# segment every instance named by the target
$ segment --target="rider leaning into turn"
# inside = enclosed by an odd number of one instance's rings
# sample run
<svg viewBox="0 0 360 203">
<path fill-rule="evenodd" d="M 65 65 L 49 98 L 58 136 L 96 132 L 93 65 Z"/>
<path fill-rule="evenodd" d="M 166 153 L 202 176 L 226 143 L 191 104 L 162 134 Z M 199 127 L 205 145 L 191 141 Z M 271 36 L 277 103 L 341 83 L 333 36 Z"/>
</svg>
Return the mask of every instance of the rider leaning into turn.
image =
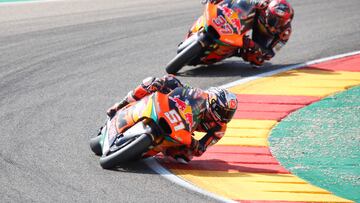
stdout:
<svg viewBox="0 0 360 203">
<path fill-rule="evenodd" d="M 245 35 L 243 39 L 243 46 L 234 55 L 240 57 L 254 65 L 261 66 L 265 60 L 269 60 L 275 56 L 275 52 L 279 51 L 287 42 L 290 36 L 292 30 L 291 27 L 291 22 L 294 16 L 294 11 L 291 5 L 285 0 L 237 0 L 237 4 L 242 8 L 240 20 L 241 20 L 241 33 L 249 32 L 252 29 L 252 34 L 251 38 Z M 223 0 L 208 0 L 213 3 L 219 3 Z"/>
<path fill-rule="evenodd" d="M 142 84 L 141 84 L 133 90 L 129 92 L 125 98 L 108 109 L 107 113 L 109 117 L 113 117 L 116 112 L 130 103 L 137 101 L 148 95 L 158 91 L 166 94 L 178 87 L 184 87 L 195 91 L 188 91 L 191 92 L 199 92 L 204 101 L 202 106 L 204 106 L 200 122 L 193 131 L 207 132 L 200 140 L 196 140 L 193 136 L 190 148 L 174 149 L 170 149 L 166 152 L 166 156 L 170 156 L 180 161 L 189 162 L 192 158 L 192 156 L 201 156 L 206 151 L 207 147 L 216 143 L 224 136 L 227 124 L 232 118 L 237 108 L 237 100 L 235 95 L 224 89 L 212 87 L 205 91 L 187 86 L 186 87 L 176 78 L 172 75 L 166 75 L 161 78 L 150 77 L 143 80 Z"/>
</svg>

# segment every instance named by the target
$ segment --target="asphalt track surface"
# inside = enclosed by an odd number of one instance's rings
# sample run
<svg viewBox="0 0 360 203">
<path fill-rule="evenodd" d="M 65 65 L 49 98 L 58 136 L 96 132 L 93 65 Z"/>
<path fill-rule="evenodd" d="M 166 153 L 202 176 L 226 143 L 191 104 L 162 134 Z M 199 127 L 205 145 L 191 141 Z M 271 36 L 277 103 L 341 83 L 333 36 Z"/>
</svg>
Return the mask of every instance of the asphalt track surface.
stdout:
<svg viewBox="0 0 360 203">
<path fill-rule="evenodd" d="M 164 66 L 175 54 L 176 46 L 183 38 L 188 28 L 201 13 L 203 8 L 199 1 L 139 0 L 135 1 L 113 0 L 67 0 L 40 3 L 10 4 L 0 4 L 0 141 L 0 199 L 4 202 L 98 202 L 110 201 L 127 202 L 216 202 L 210 198 L 175 185 L 153 172 L 143 163 L 136 163 L 127 168 L 112 171 L 100 169 L 97 158 L 91 152 L 88 145 L 88 140 L 104 120 L 104 112 L 114 102 L 121 98 L 144 78 L 151 75 L 160 76 L 165 73 Z M 294 32 L 289 44 L 281 51 L 267 68 L 262 70 L 254 70 L 240 60 L 228 60 L 223 63 L 209 67 L 185 67 L 179 78 L 190 85 L 204 88 L 221 85 L 235 80 L 275 69 L 279 67 L 356 50 L 360 48 L 360 1 L 356 0 L 339 1 L 335 0 L 291 0 L 295 9 Z"/>
</svg>

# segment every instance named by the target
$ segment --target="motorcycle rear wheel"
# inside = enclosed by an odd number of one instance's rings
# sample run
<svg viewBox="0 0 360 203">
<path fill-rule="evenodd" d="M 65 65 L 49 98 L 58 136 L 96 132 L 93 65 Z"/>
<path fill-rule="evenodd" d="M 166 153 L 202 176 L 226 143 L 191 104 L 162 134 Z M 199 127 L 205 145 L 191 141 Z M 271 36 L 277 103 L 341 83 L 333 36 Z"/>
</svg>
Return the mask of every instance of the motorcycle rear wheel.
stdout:
<svg viewBox="0 0 360 203">
<path fill-rule="evenodd" d="M 176 74 L 180 69 L 186 65 L 195 58 L 199 56 L 202 53 L 203 49 L 199 41 L 195 41 L 179 53 L 167 64 L 166 68 L 166 72 L 169 74 Z"/>
<path fill-rule="evenodd" d="M 118 165 L 123 164 L 136 159 L 141 158 L 141 155 L 148 150 L 152 143 L 152 139 L 150 135 L 146 134 L 143 134 L 138 137 L 122 148 L 115 152 L 109 155 L 100 157 L 100 164 L 103 169 L 109 169 L 113 168 Z"/>
</svg>

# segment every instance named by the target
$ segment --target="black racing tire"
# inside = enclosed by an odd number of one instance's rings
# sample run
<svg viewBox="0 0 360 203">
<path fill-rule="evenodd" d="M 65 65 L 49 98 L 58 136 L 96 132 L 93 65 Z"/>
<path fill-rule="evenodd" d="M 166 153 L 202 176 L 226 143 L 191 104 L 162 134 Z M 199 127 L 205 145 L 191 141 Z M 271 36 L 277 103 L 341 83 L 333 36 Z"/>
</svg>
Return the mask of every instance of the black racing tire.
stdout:
<svg viewBox="0 0 360 203">
<path fill-rule="evenodd" d="M 90 139 L 90 147 L 93 152 L 97 155 L 99 156 L 102 155 L 102 150 L 100 142 L 101 138 L 101 136 L 96 136 L 98 137 L 94 137 Z"/>
<path fill-rule="evenodd" d="M 201 55 L 203 51 L 203 47 L 201 45 L 199 41 L 195 41 L 179 53 L 167 64 L 166 68 L 166 72 L 169 74 L 176 74 L 179 70 L 190 62 L 195 58 L 200 56 Z"/>
<path fill-rule="evenodd" d="M 103 169 L 109 169 L 113 168 L 118 165 L 119 165 L 141 158 L 141 155 L 148 150 L 152 143 L 152 139 L 150 135 L 146 134 L 143 134 L 138 137 L 122 148 L 115 152 L 109 155 L 100 157 L 100 164 Z"/>
</svg>

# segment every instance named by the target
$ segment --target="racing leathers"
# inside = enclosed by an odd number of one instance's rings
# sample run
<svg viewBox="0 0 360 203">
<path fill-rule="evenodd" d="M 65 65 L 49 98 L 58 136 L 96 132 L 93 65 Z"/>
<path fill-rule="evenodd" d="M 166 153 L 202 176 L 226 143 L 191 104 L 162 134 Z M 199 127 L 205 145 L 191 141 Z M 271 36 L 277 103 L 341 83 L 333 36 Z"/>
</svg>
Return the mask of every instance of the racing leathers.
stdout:
<svg viewBox="0 0 360 203">
<path fill-rule="evenodd" d="M 218 142 L 223 136 L 225 132 L 226 128 L 226 123 L 219 122 L 215 122 L 213 118 L 204 111 L 202 114 L 199 124 L 191 131 L 197 131 L 206 133 L 200 140 L 196 140 L 192 135 L 192 139 L 190 147 L 173 148 L 169 148 L 165 153 L 166 156 L 172 157 L 179 161 L 184 162 L 189 162 L 193 156 L 200 156 L 206 151 L 207 147 L 212 145 Z M 184 87 L 184 85 L 176 78 L 172 75 L 165 75 L 164 77 L 160 78 L 149 77 L 143 80 L 141 84 L 127 94 L 127 95 L 121 102 L 115 103 L 112 107 L 107 110 L 108 117 L 113 117 L 117 111 L 124 107 L 128 104 L 132 102 L 137 101 L 148 95 L 158 91 L 162 93 L 167 94 L 178 87 Z M 198 88 L 194 88 L 187 86 L 185 88 L 189 88 L 195 91 L 199 92 L 204 101 L 203 103 L 204 107 L 207 100 L 207 95 L 206 91 L 201 90 Z"/>
</svg>

